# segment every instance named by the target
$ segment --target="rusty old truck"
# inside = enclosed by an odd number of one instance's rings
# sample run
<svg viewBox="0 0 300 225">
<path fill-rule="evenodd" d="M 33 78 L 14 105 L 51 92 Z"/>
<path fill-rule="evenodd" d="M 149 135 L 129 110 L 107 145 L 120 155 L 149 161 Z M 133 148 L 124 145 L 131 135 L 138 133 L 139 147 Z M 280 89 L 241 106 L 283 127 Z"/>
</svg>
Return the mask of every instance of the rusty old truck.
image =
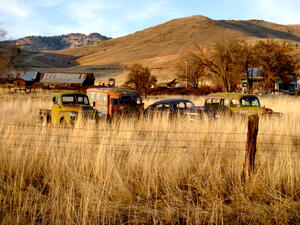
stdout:
<svg viewBox="0 0 300 225">
<path fill-rule="evenodd" d="M 90 105 L 88 97 L 85 93 L 79 92 L 70 91 L 68 92 L 59 92 L 54 94 L 52 99 L 53 103 L 51 109 L 40 109 L 39 115 L 41 123 L 45 125 L 48 123 L 66 125 L 74 125 L 75 121 L 80 118 L 89 123 L 96 123 L 99 117 L 97 111 L 92 107 Z"/>
<path fill-rule="evenodd" d="M 141 96 L 137 91 L 121 88 L 91 88 L 87 90 L 87 94 L 90 100 L 90 103 L 99 114 L 101 116 L 104 118 L 110 119 L 117 116 L 121 116 L 127 115 L 138 114 L 143 111 L 144 107 Z"/>
</svg>

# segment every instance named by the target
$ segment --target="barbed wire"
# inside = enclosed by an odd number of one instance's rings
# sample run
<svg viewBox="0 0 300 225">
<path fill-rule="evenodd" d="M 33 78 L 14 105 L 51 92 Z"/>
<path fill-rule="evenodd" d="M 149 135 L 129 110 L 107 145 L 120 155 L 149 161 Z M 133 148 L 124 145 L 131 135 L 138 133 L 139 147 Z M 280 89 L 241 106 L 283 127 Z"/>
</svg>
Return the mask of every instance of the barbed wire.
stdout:
<svg viewBox="0 0 300 225">
<path fill-rule="evenodd" d="M 169 131 L 159 130 L 140 130 L 134 129 L 136 130 L 130 129 L 112 129 L 114 128 L 108 129 L 99 128 L 75 127 L 55 126 L 54 125 L 44 126 L 36 124 L 20 124 L 4 123 L 0 123 L 0 125 L 7 126 L 11 126 L 30 127 L 34 127 L 50 129 L 71 130 L 77 130 L 94 131 L 115 132 L 129 132 L 136 133 L 140 132 L 149 133 L 158 133 L 185 134 L 193 134 L 197 133 L 198 134 L 219 135 L 244 135 L 248 133 L 236 132 L 225 132 L 227 133 L 221 132 L 213 132 L 193 131 L 175 131 L 167 130 Z"/>
<path fill-rule="evenodd" d="M 122 132 L 143 133 L 160 133 L 181 134 L 193 134 L 214 135 L 247 135 L 247 133 L 245 132 L 217 132 L 195 131 L 183 131 L 161 130 L 149 130 L 127 129 L 117 129 L 113 128 L 105 129 L 97 127 L 92 128 L 84 127 L 71 127 L 59 126 L 51 125 L 43 126 L 40 124 L 36 124 L 14 123 L 6 123 L 0 122 L 0 126 L 7 126 L 28 127 L 32 127 L 43 128 L 51 130 L 51 129 L 68 130 L 77 130 L 92 131 L 113 132 Z M 258 136 L 270 136 L 298 138 L 300 138 L 300 135 L 284 134 L 268 133 L 264 133 L 258 132 Z"/>
<path fill-rule="evenodd" d="M 142 145 L 141 146 L 123 145 L 119 145 L 103 144 L 103 146 L 106 146 L 111 148 L 109 149 L 101 149 L 101 152 L 102 151 L 110 153 L 127 153 L 125 154 L 132 153 L 154 154 L 177 154 L 194 155 L 209 156 L 207 155 L 213 156 L 217 153 L 219 157 L 220 152 L 203 151 L 192 151 L 172 150 L 166 150 L 164 149 L 163 151 L 151 150 L 151 151 L 143 149 L 144 150 L 137 149 L 135 148 L 134 150 L 128 149 L 113 149 L 116 147 L 120 148 L 121 147 L 144 147 L 142 148 L 146 147 Z M 56 149 L 65 150 L 70 149 L 69 147 L 65 146 L 52 146 L 46 145 L 42 146 L 25 146 L 22 144 L 17 144 L 13 143 L 15 144 L 5 144 L 5 147 L 14 147 L 14 148 L 18 147 L 22 147 L 22 150 L 26 149 L 26 147 L 32 151 L 34 147 L 37 148 L 43 148 L 47 149 L 47 148 L 51 149 L 55 148 Z M 243 153 L 231 152 L 222 152 L 222 156 L 226 155 L 228 156 L 232 156 L 245 157 L 245 152 Z M 276 155 L 276 157 L 283 158 L 296 159 L 300 159 L 300 157 L 299 156 L 291 155 Z M 223 149 L 219 148 L 216 150 L 234 150 L 232 149 Z M 15 152 L 15 149 L 11 149 L 10 152 Z M 148 148 L 152 147 L 153 149 L 153 146 L 151 146 Z M 99 146 L 96 147 L 99 149 Z M 79 147 L 78 145 L 77 148 Z M 7 148 L 5 149 L 8 150 Z"/>
<path fill-rule="evenodd" d="M 208 152 L 203 150 L 201 151 L 183 151 L 189 149 L 196 149 L 192 147 L 181 147 L 183 148 L 178 147 L 175 149 L 185 149 L 183 150 L 166 150 L 164 150 L 169 148 L 170 147 L 164 146 L 154 146 L 134 145 L 126 145 L 116 144 L 118 145 L 106 143 L 102 143 L 102 146 L 105 146 L 113 148 L 116 147 L 120 148 L 121 147 L 130 147 L 134 149 L 134 152 L 129 149 L 104 149 L 104 151 L 109 152 L 122 152 L 127 153 L 131 152 L 146 153 L 153 154 L 151 153 L 158 154 L 164 154 L 177 153 L 202 155 L 207 153 L 211 154 L 214 152 Z M 23 144 L 9 143 L 4 145 L 6 148 L 6 146 L 15 147 L 20 147 L 24 148 L 27 147 L 31 149 L 33 148 L 31 147 L 42 148 L 40 147 L 47 148 L 52 148 L 65 150 L 70 148 L 68 146 L 50 145 L 52 146 L 47 145 L 41 146 L 27 146 Z M 227 155 L 235 155 L 244 156 L 246 155 L 239 153 L 241 154 L 230 152 L 222 152 L 222 154 Z M 159 148 L 163 148 L 165 149 L 162 151 L 158 151 L 156 150 L 152 151 L 146 150 L 144 149 L 146 146 L 148 149 Z M 220 150 L 228 150 L 228 149 L 216 148 L 213 149 Z M 137 149 L 135 149 L 140 147 L 144 147 L 143 148 L 143 150 Z M 241 150 L 239 149 L 230 149 L 231 150 Z M 76 146 L 75 148 L 80 148 L 80 146 Z M 95 148 L 99 148 L 99 146 L 94 146 Z M 208 148 L 204 150 L 211 149 L 209 148 Z"/>
<path fill-rule="evenodd" d="M 46 138 L 50 138 L 57 137 L 56 143 L 68 145 L 72 144 L 81 145 L 95 145 L 96 147 L 108 145 L 108 146 L 121 147 L 138 148 L 143 147 L 152 148 L 175 149 L 197 149 L 198 151 L 202 149 L 208 149 L 236 151 L 244 151 L 244 148 L 232 148 L 232 145 L 237 144 L 246 146 L 247 142 L 245 141 L 235 141 L 205 140 L 181 139 L 172 138 L 174 139 L 146 138 L 127 138 L 111 136 L 107 137 L 101 136 L 84 136 L 70 135 L 70 133 L 64 136 L 60 134 L 14 132 L 10 131 L 4 132 L 8 129 L 2 129 L 2 136 L 0 140 L 8 140 L 8 139 L 27 142 L 40 142 L 44 144 L 53 144 L 55 140 L 47 140 L 24 138 L 26 136 L 30 136 Z M 45 128 L 47 132 L 53 129 L 74 130 L 78 129 L 81 130 L 86 130 L 112 132 L 153 133 L 168 133 L 174 134 L 176 133 L 181 134 L 185 133 L 189 134 L 226 135 L 243 135 L 247 133 L 231 132 L 224 133 L 222 132 L 213 132 L 191 131 L 161 131 L 147 130 L 117 129 L 111 129 L 79 127 L 72 127 L 52 126 L 52 125 L 44 127 L 39 124 L 11 123 L 0 123 L 1 126 L 23 127 L 32 127 Z M 265 149 L 258 147 L 258 152 L 300 152 L 300 151 L 296 150 L 300 145 L 293 143 L 263 142 L 258 142 L 257 145 L 273 146 L 271 149 Z M 172 142 L 185 142 L 189 143 L 212 144 L 210 145 L 190 146 L 158 145 L 159 142 L 163 142 L 167 143 Z M 96 139 L 110 141 L 111 143 L 99 142 L 69 141 L 70 138 L 92 140 Z M 286 136 L 291 137 L 300 137 L 296 135 L 276 134 L 259 133 L 258 135 L 265 135 L 284 137 Z M 116 140 L 121 141 L 127 141 L 131 143 L 130 145 L 112 143 Z M 23 138 L 17 137 L 7 137 L 7 135 L 21 135 Z M 274 148 L 274 146 L 286 146 L 286 149 L 282 149 Z M 141 142 L 154 142 L 155 145 L 147 143 L 141 144 Z M 60 139 L 67 139 L 67 141 L 63 141 Z M 220 145 L 225 145 L 222 149 Z M 230 147 L 225 146 L 227 145 L 231 145 Z"/>
<path fill-rule="evenodd" d="M 77 136 L 73 135 L 63 136 L 59 134 L 39 134 L 35 133 L 13 132 L 6 132 L 5 135 L 13 135 L 32 136 L 36 136 L 49 137 L 49 138 L 53 137 L 64 138 L 68 139 L 69 138 L 83 139 L 112 140 L 129 141 L 133 142 L 142 141 L 150 142 L 148 141 L 157 142 L 184 142 L 203 143 L 207 143 L 228 144 L 247 144 L 247 142 L 245 141 L 223 141 L 217 140 L 219 141 L 211 140 L 204 140 L 182 139 L 173 139 L 145 138 L 140 139 L 136 138 L 131 138 L 109 137 L 103 137 L 105 136 L 97 137 Z M 277 145 L 295 147 L 300 147 L 300 144 L 283 143 L 273 142 L 259 142 L 256 144 L 261 145 Z M 87 143 L 85 142 L 70 142 L 73 143 Z M 100 144 L 102 143 L 96 142 L 91 143 L 94 144 Z M 1 139 L 5 139 L 4 137 L 0 138 Z M 14 137 L 10 137 L 11 140 Z M 69 140 L 68 143 L 70 143 Z"/>
<path fill-rule="evenodd" d="M 59 140 L 58 143 L 63 144 L 75 144 L 94 145 L 99 145 L 108 144 L 112 146 L 117 146 L 136 147 L 143 147 L 150 146 L 148 147 L 167 148 L 184 148 L 188 149 L 207 148 L 218 148 L 214 146 L 193 146 L 195 147 L 189 146 L 184 146 L 164 145 L 147 145 L 145 144 L 141 145 L 135 144 L 139 142 L 137 142 L 133 139 L 126 139 L 131 142 L 131 145 L 117 144 L 113 143 L 95 142 L 80 142 L 74 141 L 76 142 L 68 141 L 63 141 Z M 49 143 L 53 143 L 53 141 L 51 140 L 30 139 L 21 139 L 17 137 L 12 137 L 9 139 L 14 140 L 23 141 L 34 142 Z M 0 137 L 0 140 L 7 139 L 4 137 Z M 240 150 L 242 149 L 238 149 L 230 148 L 232 150 Z M 110 140 L 114 140 L 113 138 Z"/>
<path fill-rule="evenodd" d="M 217 143 L 236 144 L 245 144 L 248 142 L 244 141 L 225 141 L 205 140 L 184 139 L 169 139 L 149 138 L 144 138 L 140 139 L 136 138 L 123 138 L 110 136 L 110 137 L 99 136 L 95 137 L 81 136 L 77 136 L 73 135 L 63 136 L 60 134 L 41 134 L 33 133 L 13 132 L 7 132 L 4 134 L 9 135 L 13 135 L 32 136 L 37 136 L 50 137 L 69 138 L 84 139 L 111 140 L 122 140 L 127 141 L 125 140 L 132 141 L 147 141 L 166 142 L 187 142 L 206 143 Z"/>
<path fill-rule="evenodd" d="M 130 141 L 131 145 L 111 143 L 101 142 L 92 142 L 64 141 L 60 140 L 56 142 L 53 142 L 53 140 L 30 139 L 21 139 L 17 137 L 11 137 L 8 139 L 14 140 L 28 142 L 37 142 L 50 144 L 52 143 L 70 145 L 70 144 L 81 145 L 91 145 L 96 147 L 104 145 L 120 147 L 126 147 L 133 148 L 137 147 L 150 148 L 177 149 L 197 149 L 201 151 L 203 149 L 210 149 L 232 151 L 245 151 L 245 148 L 236 148 L 228 147 L 210 146 L 205 145 L 199 146 L 185 146 L 163 145 L 155 145 L 141 144 L 134 139 L 127 139 L 125 140 Z M 282 149 L 262 149 L 258 148 L 258 151 L 265 152 L 300 152 L 300 150 Z M 217 143 L 218 145 L 223 144 L 231 144 L 231 142 L 217 142 L 211 141 L 213 142 L 208 142 L 210 143 Z M 7 138 L 3 137 L 0 137 L 0 140 L 7 140 Z M 108 139 L 105 139 L 111 141 L 116 139 L 113 138 L 106 138 Z M 293 147 L 293 145 L 288 145 L 289 147 Z M 142 138 L 141 141 L 145 141 Z M 201 142 L 203 143 L 207 143 L 207 142 Z M 237 143 L 240 144 L 240 142 Z"/>
</svg>

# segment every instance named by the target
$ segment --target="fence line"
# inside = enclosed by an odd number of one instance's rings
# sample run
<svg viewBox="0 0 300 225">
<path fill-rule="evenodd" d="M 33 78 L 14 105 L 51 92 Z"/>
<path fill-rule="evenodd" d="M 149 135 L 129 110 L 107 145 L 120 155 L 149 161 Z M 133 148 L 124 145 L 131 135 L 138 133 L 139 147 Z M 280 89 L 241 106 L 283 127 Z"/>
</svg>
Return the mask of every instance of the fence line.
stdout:
<svg viewBox="0 0 300 225">
<path fill-rule="evenodd" d="M 55 126 L 51 125 L 43 127 L 43 126 L 36 124 L 20 124 L 4 123 L 0 123 L 0 125 L 9 126 L 31 127 L 36 127 L 48 129 L 52 129 L 69 130 L 76 130 L 95 131 L 114 132 L 129 132 L 136 133 L 140 132 L 149 133 L 158 133 L 185 134 L 183 133 L 190 134 L 198 134 L 217 135 L 245 135 L 248 133 L 234 132 L 230 132 L 226 133 L 222 132 L 213 132 L 193 131 L 170 131 L 156 130 L 158 131 L 152 130 L 142 130 L 122 129 L 107 129 L 97 128 L 77 127 L 71 127 Z"/>
<path fill-rule="evenodd" d="M 202 155 L 206 153 L 212 153 L 211 151 L 209 152 L 204 151 L 204 150 L 200 151 L 193 151 L 173 150 L 154 151 L 144 150 L 134 149 L 134 152 L 154 154 L 163 154 L 178 153 L 189 154 Z M 114 148 L 112 147 L 133 147 L 131 148 L 139 147 L 143 147 L 143 148 L 147 147 L 148 149 L 161 147 L 162 148 L 171 148 L 168 146 L 156 146 L 132 145 L 113 145 L 108 143 L 104 143 L 101 145 L 106 146 Z M 65 150 L 70 148 L 67 146 L 53 146 L 45 145 L 43 146 L 36 146 L 38 147 L 53 148 Z M 104 151 L 109 152 L 123 152 L 127 153 L 131 151 L 127 149 L 113 149 L 105 150 L 104 148 Z M 5 146 L 14 147 L 23 147 L 21 148 L 27 147 L 31 149 L 32 149 L 32 146 L 28 146 L 21 144 L 5 144 Z M 224 153 L 224 152 L 221 154 L 225 155 L 244 156 L 244 154 L 241 154 L 229 152 Z M 188 147 L 177 147 L 177 149 L 200 149 L 197 147 L 198 148 Z M 229 150 L 226 148 L 214 148 L 212 149 L 221 150 Z M 211 148 L 209 147 L 205 147 L 205 151 L 206 150 Z M 231 150 L 242 150 L 240 149 L 228 149 Z M 99 146 L 95 146 L 93 147 L 97 147 Z M 14 150 L 15 149 L 11 150 L 14 151 Z"/>
<path fill-rule="evenodd" d="M 186 142 L 205 143 L 217 143 L 236 144 L 246 144 L 246 142 L 244 141 L 221 141 L 207 140 L 203 140 L 183 139 L 168 139 L 150 138 L 152 139 L 146 138 L 139 139 L 137 138 L 121 138 L 110 136 L 112 137 L 106 137 L 100 136 L 102 137 L 96 137 L 80 136 L 80 137 L 73 135 L 64 136 L 56 134 L 41 134 L 31 133 L 13 132 L 8 132 L 4 134 L 11 135 L 39 136 L 50 137 L 68 138 L 85 139 L 110 140 L 114 140 L 143 141 L 152 141 L 163 142 L 161 141 L 170 142 Z M 265 143 L 268 144 L 270 143 Z"/>
<path fill-rule="evenodd" d="M 171 150 L 156 151 L 158 150 L 154 151 L 135 149 L 131 152 L 139 153 L 148 154 L 179 154 L 177 153 L 188 155 L 205 155 L 214 153 L 218 152 L 204 151 L 210 149 L 208 148 L 204 149 L 206 150 L 198 151 L 193 151 Z M 106 152 L 111 153 L 115 152 L 118 153 L 128 153 L 131 151 L 127 149 L 113 149 L 113 147 L 128 147 L 125 145 L 119 145 L 103 144 L 103 145 L 108 147 L 112 147 L 112 149 L 102 149 L 100 150 Z M 26 147 L 30 149 L 31 150 L 33 149 L 32 146 L 24 146 L 23 144 L 5 144 L 6 147 L 12 147 L 14 148 L 9 151 L 14 152 L 16 147 L 22 147 L 22 148 Z M 37 146 L 38 148 L 42 147 L 46 149 L 49 148 L 53 148 L 63 150 L 70 149 L 66 146 L 53 146 L 45 145 L 43 146 Z M 245 157 L 245 153 L 229 152 L 222 152 L 222 155 L 234 156 Z M 285 158 L 294 159 L 299 159 L 299 157 L 298 156 L 284 155 L 285 156 L 279 155 L 275 156 L 280 158 L 287 159 Z M 214 148 L 212 149 L 223 150 L 232 150 L 234 149 L 230 149 Z M 140 146 L 136 146 L 128 145 L 130 147 L 138 147 Z M 147 147 L 150 149 L 152 146 Z M 141 145 L 140 147 L 146 147 Z M 241 150 L 243 149 L 239 149 L 237 150 Z M 188 149 L 190 148 L 185 148 Z"/>
<path fill-rule="evenodd" d="M 148 138 L 123 138 L 111 136 L 107 137 L 99 136 L 101 137 L 93 136 L 91 137 L 85 136 L 68 135 L 64 136 L 60 134 L 50 134 L 15 132 L 10 131 L 6 132 L 3 130 L 1 134 L 5 136 L 0 137 L 0 140 L 5 140 L 9 139 L 27 142 L 39 142 L 42 144 L 48 144 L 53 143 L 53 140 L 44 140 L 29 138 L 25 138 L 23 137 L 40 136 L 47 138 L 57 137 L 56 143 L 57 145 L 46 145 L 41 147 L 45 147 L 66 149 L 66 146 L 62 147 L 61 144 L 70 145 L 68 144 L 85 145 L 94 145 L 95 147 L 104 146 L 123 148 L 142 148 L 161 148 L 165 150 L 163 152 L 151 151 L 151 153 L 176 153 L 176 152 L 192 154 L 203 154 L 203 150 L 213 149 L 223 151 L 239 151 L 244 153 L 244 148 L 233 148 L 224 146 L 220 147 L 220 145 L 234 145 L 232 144 L 246 145 L 248 141 L 226 141 L 204 140 L 182 139 L 172 139 Z M 79 128 L 67 127 L 58 127 L 52 126 L 42 127 L 41 125 L 33 124 L 0 123 L 3 126 L 11 126 L 14 130 L 20 127 L 33 127 L 44 128 L 49 131 L 54 129 L 73 130 L 86 130 L 112 132 L 152 133 L 167 134 L 194 134 L 217 135 L 243 135 L 247 133 L 230 132 L 226 133 L 220 132 L 185 131 L 164 131 L 142 130 L 133 130 L 111 129 L 88 128 L 84 127 Z M 300 151 L 290 149 L 293 147 L 299 147 L 299 144 L 271 142 L 261 142 L 256 145 L 266 145 L 264 146 L 272 145 L 272 149 L 259 149 L 260 152 L 300 152 Z M 167 143 L 172 142 L 182 142 L 206 144 L 210 143 L 212 145 L 204 146 L 206 145 L 198 146 L 190 146 L 158 145 L 157 142 L 163 142 Z M 90 140 L 106 140 L 106 142 L 98 142 L 70 141 L 67 140 L 71 138 Z M 295 135 L 272 134 L 260 133 L 260 135 L 268 136 L 275 136 L 282 137 L 286 136 L 295 137 L 300 137 Z M 130 145 L 124 144 L 106 143 L 117 140 L 130 142 Z M 287 146 L 288 149 L 274 149 L 275 145 L 283 146 Z M 185 152 L 186 149 L 197 149 L 197 152 Z M 22 135 L 22 137 L 5 137 L 7 135 Z M 155 146 L 147 143 L 141 145 L 141 142 L 155 142 Z M 143 151 L 135 149 L 135 151 L 144 153 L 149 151 L 143 150 Z M 181 149 L 180 151 L 176 150 L 166 151 L 166 149 Z M 114 151 L 129 151 L 119 149 Z M 24 144 L 18 144 L 24 148 Z M 18 146 L 17 144 L 12 144 L 12 146 Z M 236 155 L 236 153 L 230 153 L 226 153 Z M 65 141 L 60 139 L 68 139 Z M 8 146 L 8 144 L 4 144 L 4 146 Z M 214 146 L 215 143 L 218 146 Z M 242 156 L 243 154 L 238 154 Z"/>
<path fill-rule="evenodd" d="M 225 147 L 225 146 L 221 148 L 216 146 L 185 146 L 163 145 L 139 145 L 140 141 L 144 141 L 144 139 L 140 139 L 138 140 L 128 138 L 130 139 L 124 139 L 131 142 L 131 145 L 100 142 L 90 142 L 66 141 L 58 140 L 57 143 L 62 144 L 73 144 L 80 145 L 78 144 L 91 145 L 95 145 L 95 147 L 103 145 L 119 147 L 141 147 L 162 148 L 167 149 L 171 148 L 176 149 L 197 149 L 201 148 L 206 149 L 227 150 L 234 151 L 239 151 L 244 152 L 244 148 L 234 148 L 230 147 L 230 148 Z M 22 141 L 27 142 L 33 142 L 48 143 L 53 143 L 53 141 L 51 140 L 29 139 L 21 139 L 17 137 L 10 137 L 9 139 Z M 265 152 L 300 152 L 300 150 L 282 149 L 260 149 L 260 151 Z M 230 144 L 234 143 L 239 144 L 246 144 L 246 142 L 227 142 L 205 141 L 199 141 L 199 143 L 215 143 L 219 145 L 222 144 Z M 106 140 L 112 141 L 113 140 L 119 140 L 121 139 L 113 138 L 107 138 Z M 7 140 L 7 138 L 5 137 L 0 137 L 0 140 Z M 293 147 L 292 143 L 291 144 L 286 146 L 290 147 Z M 169 141 L 163 140 L 160 141 L 168 142 Z"/>
<path fill-rule="evenodd" d="M 106 129 L 95 127 L 97 128 L 79 127 L 73 127 L 53 126 L 54 125 L 43 126 L 40 124 L 36 124 L 14 123 L 6 123 L 0 122 L 0 126 L 7 126 L 28 127 L 34 127 L 47 129 L 52 130 L 50 129 L 69 130 L 77 130 L 92 131 L 113 132 L 128 132 L 137 133 L 141 132 L 148 133 L 160 133 L 181 134 L 185 134 L 216 135 L 245 135 L 248 133 L 244 132 L 214 132 L 192 131 L 175 131 L 153 130 L 143 130 L 121 129 Z M 264 133 L 258 132 L 259 137 L 260 136 L 272 136 L 285 137 L 300 138 L 300 135 L 281 134 L 271 133 Z"/>
<path fill-rule="evenodd" d="M 141 142 L 136 142 L 136 140 L 132 139 L 127 139 L 133 144 L 129 145 L 123 145 L 125 144 L 120 145 L 112 143 L 98 142 L 81 142 L 63 141 L 60 140 L 56 143 L 65 144 L 75 144 L 94 145 L 100 145 L 107 144 L 112 146 L 116 146 L 135 147 L 143 147 L 148 146 L 148 147 L 167 148 L 181 148 L 192 149 L 196 149 L 200 147 L 207 148 L 214 148 L 218 149 L 218 147 L 212 146 L 193 146 L 195 147 L 187 146 L 182 146 L 164 145 L 138 145 L 135 143 L 139 143 Z M 16 137 L 12 137 L 9 139 L 16 140 L 34 142 L 49 143 L 53 143 L 53 141 L 49 140 L 31 139 L 21 139 Z M 242 150 L 242 148 L 235 149 L 233 148 L 229 148 L 229 150 Z M 4 137 L 0 137 L 0 140 L 7 139 Z M 110 140 L 114 140 L 113 138 Z"/>
<path fill-rule="evenodd" d="M 144 139 L 130 138 L 106 137 L 100 136 L 102 137 L 95 137 L 79 136 L 72 135 L 64 136 L 56 134 L 42 134 L 32 133 L 12 132 L 7 132 L 6 135 L 12 135 L 33 136 L 53 137 L 66 138 L 87 139 L 108 140 L 115 140 L 132 141 L 130 142 L 137 141 L 145 141 L 166 142 L 185 142 L 204 143 L 208 143 L 229 144 L 245 144 L 248 142 L 244 141 L 224 141 L 204 140 L 180 139 L 161 139 L 157 138 L 153 139 L 143 138 Z M 276 145 L 289 146 L 300 147 L 300 144 L 283 143 L 273 142 L 261 142 L 256 144 L 261 145 Z M 96 142 L 91 143 L 94 144 L 100 144 L 102 143 Z M 0 138 L 1 139 L 5 139 L 7 138 L 1 137 Z M 84 143 L 82 142 L 75 142 L 76 143 Z M 15 139 L 12 137 L 10 137 L 10 139 Z M 70 142 L 70 143 L 74 143 L 74 142 Z"/>
</svg>

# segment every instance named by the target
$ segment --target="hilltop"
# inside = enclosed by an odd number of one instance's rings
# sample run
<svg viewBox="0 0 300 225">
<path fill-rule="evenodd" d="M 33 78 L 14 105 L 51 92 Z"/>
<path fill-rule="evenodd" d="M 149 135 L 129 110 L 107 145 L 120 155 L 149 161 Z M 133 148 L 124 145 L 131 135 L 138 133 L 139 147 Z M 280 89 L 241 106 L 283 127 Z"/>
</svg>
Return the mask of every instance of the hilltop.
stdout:
<svg viewBox="0 0 300 225">
<path fill-rule="evenodd" d="M 38 51 L 36 50 L 43 51 L 53 51 L 65 49 L 78 47 L 95 44 L 111 38 L 109 38 L 98 33 L 92 33 L 88 35 L 79 33 L 71 33 L 71 34 L 52 36 L 30 36 L 19 39 L 15 41 L 16 45 L 23 49 L 31 50 Z"/>
</svg>

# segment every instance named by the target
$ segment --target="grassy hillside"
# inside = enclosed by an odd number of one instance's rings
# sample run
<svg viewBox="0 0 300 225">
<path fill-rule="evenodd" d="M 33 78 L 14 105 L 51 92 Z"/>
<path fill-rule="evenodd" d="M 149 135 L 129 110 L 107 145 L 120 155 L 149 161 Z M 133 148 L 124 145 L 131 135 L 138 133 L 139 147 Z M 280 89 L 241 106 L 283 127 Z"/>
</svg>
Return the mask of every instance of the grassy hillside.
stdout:
<svg viewBox="0 0 300 225">
<path fill-rule="evenodd" d="M 190 17 L 172 20 L 166 23 L 149 28 L 120 38 L 109 40 L 91 47 L 86 47 L 75 49 L 68 49 L 61 52 L 80 57 L 78 61 L 81 64 L 92 64 L 112 62 L 119 62 L 126 63 L 135 60 L 146 59 L 177 54 L 186 49 L 195 43 L 200 44 L 207 48 L 217 41 L 220 41 L 232 38 L 243 39 L 251 39 L 272 38 L 289 40 L 296 42 L 300 42 L 299 30 L 296 26 L 292 27 L 257 20 L 241 21 L 236 21 L 214 20 L 200 16 Z"/>
<path fill-rule="evenodd" d="M 159 80 L 173 79 L 175 75 L 175 66 L 177 65 L 180 54 L 188 50 L 195 44 L 199 44 L 205 48 L 209 48 L 217 41 L 221 41 L 231 39 L 244 39 L 250 42 L 255 42 L 262 39 L 271 38 L 286 40 L 293 42 L 297 48 L 294 54 L 300 55 L 300 29 L 299 25 L 282 25 L 259 20 L 249 20 L 245 21 L 239 20 L 214 20 L 201 16 L 194 16 L 183 18 L 175 19 L 159 25 L 122 37 L 104 41 L 100 43 L 76 48 L 71 48 L 55 52 L 55 53 L 74 59 L 69 65 L 78 65 L 69 69 L 76 70 L 83 66 L 87 70 L 90 68 L 101 68 L 118 69 L 136 62 L 143 64 L 151 68 L 152 74 L 157 76 Z M 32 59 L 32 64 L 40 65 L 47 60 L 43 61 L 39 58 Z M 117 81 L 124 78 L 125 70 L 116 73 Z M 95 71 L 96 76 L 100 78 L 103 77 L 101 72 Z M 52 62 L 51 67 L 55 67 Z M 43 55 L 47 58 L 49 56 Z M 57 63 L 58 66 L 62 64 Z"/>
<path fill-rule="evenodd" d="M 179 55 L 195 44 L 199 44 L 206 48 L 211 47 L 215 42 L 234 38 L 239 39 L 245 39 L 250 42 L 254 42 L 258 40 L 269 38 L 281 39 L 291 41 L 298 44 L 300 50 L 300 30 L 299 26 L 294 25 L 281 25 L 259 20 L 238 21 L 228 20 L 214 20 L 201 16 L 193 16 L 191 17 L 176 19 L 126 36 L 110 40 L 91 46 L 87 46 L 75 49 L 68 49 L 60 52 L 60 53 L 78 57 L 77 61 L 79 65 L 89 66 L 94 65 L 104 66 L 108 64 L 112 65 L 115 64 L 129 65 L 136 61 L 150 67 L 153 73 L 159 77 L 170 78 L 174 73 L 174 67 L 177 63 Z"/>
</svg>

